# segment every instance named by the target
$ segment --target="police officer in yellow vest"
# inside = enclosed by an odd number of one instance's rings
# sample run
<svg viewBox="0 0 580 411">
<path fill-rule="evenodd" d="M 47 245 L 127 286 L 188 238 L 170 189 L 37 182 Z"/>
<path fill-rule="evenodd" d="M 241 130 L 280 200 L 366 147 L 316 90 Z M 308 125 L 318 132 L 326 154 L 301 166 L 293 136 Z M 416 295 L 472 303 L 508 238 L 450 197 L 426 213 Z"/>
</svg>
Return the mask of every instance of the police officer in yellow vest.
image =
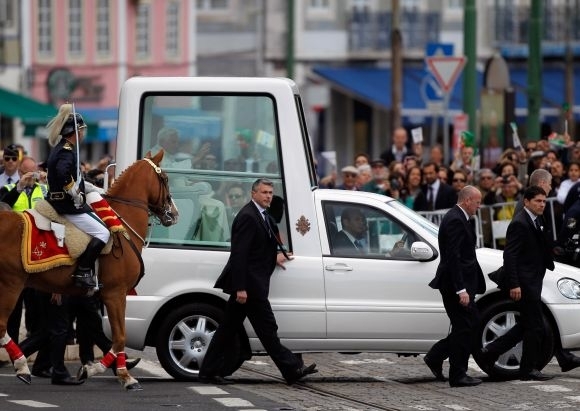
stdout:
<svg viewBox="0 0 580 411">
<path fill-rule="evenodd" d="M 21 212 L 27 209 L 34 208 L 35 203 L 43 199 L 48 191 L 47 185 L 41 182 L 45 177 L 44 173 L 38 172 L 35 160 L 30 157 L 24 157 L 21 162 L 19 169 L 20 180 L 16 183 L 7 184 L 0 189 L 0 201 L 6 203 L 11 206 L 13 210 Z"/>
</svg>

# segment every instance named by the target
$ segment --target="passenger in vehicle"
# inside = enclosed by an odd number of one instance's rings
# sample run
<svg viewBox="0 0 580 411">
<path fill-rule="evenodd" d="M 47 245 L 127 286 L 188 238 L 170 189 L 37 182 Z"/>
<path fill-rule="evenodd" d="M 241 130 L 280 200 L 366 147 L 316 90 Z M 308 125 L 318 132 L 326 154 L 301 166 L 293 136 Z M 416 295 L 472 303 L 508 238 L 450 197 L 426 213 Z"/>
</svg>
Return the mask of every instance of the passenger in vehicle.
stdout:
<svg viewBox="0 0 580 411">
<path fill-rule="evenodd" d="M 237 143 L 241 152 L 237 157 L 228 159 L 224 163 L 224 170 L 233 171 L 254 172 L 258 172 L 260 164 L 254 151 L 254 146 L 255 142 L 254 133 L 252 130 L 244 128 L 245 129 L 236 129 L 235 142 L 227 141 L 231 144 Z"/>
<path fill-rule="evenodd" d="M 199 195 L 199 206 L 201 209 L 199 218 L 195 223 L 196 225 L 193 237 L 194 240 L 201 241 L 228 242 L 230 238 L 230 226 L 228 222 L 224 203 L 214 198 L 214 192 L 211 186 L 208 182 L 198 182 L 193 185 L 192 190 L 205 193 Z"/>
<path fill-rule="evenodd" d="M 342 229 L 338 232 L 333 240 L 333 254 L 338 255 L 358 255 L 368 253 L 368 249 L 365 243 L 365 236 L 367 232 L 367 222 L 365 216 L 360 210 L 353 207 L 349 207 L 344 209 L 341 215 L 341 223 Z"/>
<path fill-rule="evenodd" d="M 190 157 L 179 155 L 179 133 L 177 129 L 167 127 L 163 127 L 157 134 L 157 144 L 151 148 L 151 155 L 154 156 L 162 149 L 164 150 L 164 155 L 160 165 L 163 168 L 173 168 L 190 169 L 192 166 L 192 161 Z"/>
<path fill-rule="evenodd" d="M 240 210 L 248 201 L 248 199 L 246 195 L 246 191 L 241 184 L 236 184 L 231 186 L 230 186 L 227 192 L 225 201 L 227 205 L 226 210 L 226 214 L 228 219 L 228 223 L 230 227 L 235 217 Z"/>
</svg>

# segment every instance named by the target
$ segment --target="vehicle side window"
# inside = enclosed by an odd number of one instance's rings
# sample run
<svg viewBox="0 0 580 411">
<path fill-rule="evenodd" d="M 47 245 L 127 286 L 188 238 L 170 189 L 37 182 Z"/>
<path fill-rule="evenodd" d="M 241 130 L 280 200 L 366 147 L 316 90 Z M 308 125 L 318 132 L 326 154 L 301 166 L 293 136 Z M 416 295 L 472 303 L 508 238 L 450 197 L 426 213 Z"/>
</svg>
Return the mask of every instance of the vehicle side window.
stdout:
<svg viewBox="0 0 580 411">
<path fill-rule="evenodd" d="M 285 192 L 281 172 L 277 121 L 274 101 L 270 95 L 160 95 L 147 94 L 142 101 L 142 116 L 140 134 L 140 152 L 143 157 L 149 152 L 154 155 L 163 149 L 164 153 L 161 165 L 168 175 L 171 192 L 179 211 L 178 223 L 170 227 L 154 226 L 150 240 L 153 245 L 229 248 L 230 244 L 232 223 L 237 213 L 251 199 L 251 185 L 257 178 L 266 177 L 274 182 L 274 193 L 280 195 Z M 278 201 L 277 222 L 283 238 L 288 231 L 288 223 L 283 217 L 285 213 L 285 201 Z"/>
<path fill-rule="evenodd" d="M 418 239 L 415 234 L 383 211 L 366 205 L 331 202 L 324 202 L 323 209 L 329 243 L 332 256 L 347 257 L 366 257 L 388 259 L 411 259 L 411 244 Z"/>
</svg>

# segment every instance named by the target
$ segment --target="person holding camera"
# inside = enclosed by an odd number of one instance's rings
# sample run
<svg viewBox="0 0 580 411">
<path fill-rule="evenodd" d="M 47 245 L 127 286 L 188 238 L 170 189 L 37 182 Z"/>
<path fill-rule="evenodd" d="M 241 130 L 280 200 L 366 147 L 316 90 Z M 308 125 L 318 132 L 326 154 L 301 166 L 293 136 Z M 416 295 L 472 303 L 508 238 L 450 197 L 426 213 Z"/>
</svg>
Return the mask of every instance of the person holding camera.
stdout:
<svg viewBox="0 0 580 411">
<path fill-rule="evenodd" d="M 15 211 L 21 212 L 27 209 L 34 208 L 35 203 L 43 199 L 48 191 L 47 185 L 40 182 L 45 176 L 38 172 L 35 160 L 31 157 L 24 157 L 20 163 L 18 171 L 20 177 L 17 183 L 7 184 L 0 189 L 0 201 L 6 203 Z"/>
<path fill-rule="evenodd" d="M 43 177 L 37 170 L 37 165 L 35 161 L 32 157 L 24 157 L 19 162 L 19 166 L 17 171 L 18 175 L 16 182 L 4 185 L 0 190 L 0 201 L 10 206 L 13 211 L 22 212 L 27 209 L 34 208 L 36 202 L 42 200 L 48 191 L 47 185 L 38 181 Z M 7 327 L 7 332 L 15 342 L 19 343 L 19 336 L 23 307 L 24 303 L 27 309 L 25 314 L 26 318 L 25 322 L 28 333 L 33 331 L 34 317 L 34 293 L 32 289 L 26 288 L 21 294 L 15 307 L 8 320 Z"/>
</svg>

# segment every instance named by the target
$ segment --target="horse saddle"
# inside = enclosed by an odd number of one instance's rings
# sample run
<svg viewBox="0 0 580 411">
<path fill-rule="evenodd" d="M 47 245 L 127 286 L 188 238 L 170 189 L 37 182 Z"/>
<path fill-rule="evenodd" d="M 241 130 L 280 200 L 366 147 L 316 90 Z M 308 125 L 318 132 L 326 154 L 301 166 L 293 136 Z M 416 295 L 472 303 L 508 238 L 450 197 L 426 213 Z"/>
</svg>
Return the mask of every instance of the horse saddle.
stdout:
<svg viewBox="0 0 580 411">
<path fill-rule="evenodd" d="M 71 258 L 76 259 L 83 253 L 91 239 L 89 235 L 79 229 L 65 218 L 59 215 L 50 204 L 47 200 L 42 200 L 37 202 L 34 209 L 27 210 L 26 212 L 32 215 L 35 226 L 42 231 L 52 231 L 57 241 L 59 247 L 66 247 Z M 109 254 L 112 248 L 112 236 L 101 253 L 102 254 Z"/>
</svg>

